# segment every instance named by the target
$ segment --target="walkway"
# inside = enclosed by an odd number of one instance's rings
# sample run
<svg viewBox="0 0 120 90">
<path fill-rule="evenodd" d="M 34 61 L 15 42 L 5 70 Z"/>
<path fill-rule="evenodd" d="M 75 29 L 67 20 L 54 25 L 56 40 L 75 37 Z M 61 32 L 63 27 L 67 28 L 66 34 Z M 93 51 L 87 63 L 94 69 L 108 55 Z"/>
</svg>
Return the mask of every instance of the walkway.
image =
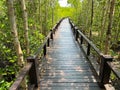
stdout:
<svg viewBox="0 0 120 90">
<path fill-rule="evenodd" d="M 47 68 L 45 73 L 44 74 L 43 78 L 40 83 L 40 90 L 101 90 L 99 87 L 95 78 L 90 67 L 90 65 L 88 61 L 86 59 L 82 51 L 79 47 L 77 43 L 75 42 L 74 37 L 72 33 L 70 25 L 67 18 L 65 21 L 64 19 L 58 29 L 58 30 L 55 35 L 54 40 L 51 46 L 52 47 L 48 49 L 47 58 Z"/>
</svg>

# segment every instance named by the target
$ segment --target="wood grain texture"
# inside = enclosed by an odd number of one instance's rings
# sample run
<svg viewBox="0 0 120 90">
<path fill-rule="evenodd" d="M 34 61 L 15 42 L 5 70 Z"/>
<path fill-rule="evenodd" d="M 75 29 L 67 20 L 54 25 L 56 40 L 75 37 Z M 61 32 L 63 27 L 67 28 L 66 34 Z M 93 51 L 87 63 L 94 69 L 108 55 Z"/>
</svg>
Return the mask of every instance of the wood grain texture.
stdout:
<svg viewBox="0 0 120 90">
<path fill-rule="evenodd" d="M 62 22 L 58 28 L 54 37 L 54 39 L 52 43 L 50 43 L 50 48 L 49 46 L 46 58 L 47 56 L 47 62 L 46 69 L 41 80 L 40 81 L 40 90 L 103 90 L 99 88 L 97 81 L 90 67 L 91 67 L 89 63 L 85 57 L 82 51 L 79 47 L 75 40 L 72 32 L 71 29 L 70 25 L 67 19 L 66 19 L 62 21 Z"/>
</svg>

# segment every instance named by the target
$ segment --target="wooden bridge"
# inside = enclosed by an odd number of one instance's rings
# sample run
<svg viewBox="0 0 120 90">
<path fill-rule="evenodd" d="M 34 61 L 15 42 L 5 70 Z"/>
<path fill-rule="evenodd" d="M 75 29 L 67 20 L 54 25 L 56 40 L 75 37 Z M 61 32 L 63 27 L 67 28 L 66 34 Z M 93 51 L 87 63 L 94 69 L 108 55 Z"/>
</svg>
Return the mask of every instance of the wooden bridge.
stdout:
<svg viewBox="0 0 120 90">
<path fill-rule="evenodd" d="M 112 58 L 109 56 L 103 55 L 95 45 L 72 23 L 70 19 L 62 19 L 54 27 L 46 38 L 44 42 L 35 54 L 27 59 L 28 63 L 21 71 L 20 75 L 18 77 L 11 87 L 10 90 L 19 90 L 21 85 L 20 85 L 27 74 L 29 77 L 29 90 L 34 90 L 35 86 L 39 90 L 105 90 L 104 86 L 107 87 L 107 84 L 110 84 L 110 77 L 111 71 L 120 81 L 120 78 L 117 72 L 111 66 Z M 98 57 L 96 61 L 95 59 L 93 53 Z M 114 88 L 109 86 L 109 90 L 111 89 L 112 90 Z"/>
</svg>

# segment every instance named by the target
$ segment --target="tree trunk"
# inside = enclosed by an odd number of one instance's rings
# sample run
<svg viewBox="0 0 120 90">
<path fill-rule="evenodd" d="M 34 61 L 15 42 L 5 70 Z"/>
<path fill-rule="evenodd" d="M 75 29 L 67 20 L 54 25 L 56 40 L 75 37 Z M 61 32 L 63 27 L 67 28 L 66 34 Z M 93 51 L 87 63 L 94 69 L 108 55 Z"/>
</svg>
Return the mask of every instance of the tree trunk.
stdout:
<svg viewBox="0 0 120 90">
<path fill-rule="evenodd" d="M 52 28 L 54 24 L 54 6 L 52 6 Z"/>
<path fill-rule="evenodd" d="M 90 25 L 91 23 L 90 27 L 89 36 L 90 40 L 92 37 L 92 29 L 93 19 L 94 15 L 93 17 L 94 13 L 94 1 L 92 0 L 91 3 L 91 7 L 92 5 L 91 10 L 91 20 Z"/>
<path fill-rule="evenodd" d="M 112 25 L 114 13 L 115 0 L 111 0 L 110 7 L 109 20 L 108 25 L 108 29 L 106 33 L 106 39 L 105 50 L 105 54 L 109 54 L 108 53 L 110 47 L 110 43 L 111 35 Z"/>
<path fill-rule="evenodd" d="M 103 6 L 102 17 L 101 24 L 100 37 L 100 49 L 103 50 L 104 46 L 103 48 L 104 42 L 104 37 L 105 33 L 104 35 L 106 28 L 108 15 L 109 6 L 108 3 L 109 5 L 109 0 L 106 0 L 104 5 Z"/>
<path fill-rule="evenodd" d="M 26 53 L 28 56 L 30 51 L 29 48 L 29 43 L 28 30 L 28 20 L 26 7 L 25 2 L 25 0 L 20 0 L 21 4 L 21 6 L 23 14 L 24 28 L 25 31 L 24 32 L 25 41 L 26 49 Z"/>
<path fill-rule="evenodd" d="M 23 55 L 23 54 L 20 43 L 18 38 L 18 34 L 16 24 L 16 20 L 14 12 L 13 3 L 14 0 L 7 0 L 7 4 L 9 17 L 11 29 L 12 34 L 15 48 L 17 54 L 18 60 L 18 64 L 20 65 L 24 64 Z"/>
<path fill-rule="evenodd" d="M 44 22 L 43 29 L 44 27 L 43 32 L 43 33 L 46 37 L 47 32 L 46 34 L 47 26 L 47 13 L 48 15 L 47 6 L 47 1 L 45 1 L 45 7 L 44 5 L 45 10 L 44 15 Z"/>
<path fill-rule="evenodd" d="M 42 12 L 41 8 L 42 10 L 41 1 L 42 0 L 39 0 L 39 19 L 38 17 L 40 28 L 40 33 L 42 33 L 42 13 L 40 12 Z"/>
<path fill-rule="evenodd" d="M 89 24 L 88 26 L 89 20 L 89 15 L 88 17 L 89 13 L 89 12 L 88 8 L 87 10 L 85 9 L 86 10 L 85 15 L 85 29 L 84 34 L 86 34 L 88 30 Z M 86 5 L 85 5 L 87 9 L 87 5 L 88 6 L 89 6 L 89 2 L 88 0 Z"/>
</svg>

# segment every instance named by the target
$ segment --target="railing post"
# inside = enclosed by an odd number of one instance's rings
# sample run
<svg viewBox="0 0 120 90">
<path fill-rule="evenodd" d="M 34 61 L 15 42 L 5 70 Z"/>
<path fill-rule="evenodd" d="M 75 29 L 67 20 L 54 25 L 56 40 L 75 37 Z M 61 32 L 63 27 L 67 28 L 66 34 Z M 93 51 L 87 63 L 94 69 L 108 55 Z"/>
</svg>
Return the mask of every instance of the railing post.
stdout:
<svg viewBox="0 0 120 90">
<path fill-rule="evenodd" d="M 28 57 L 27 60 L 27 62 L 32 62 L 33 63 L 31 68 L 28 74 L 29 78 L 30 85 L 35 85 L 36 89 L 37 88 L 39 84 L 39 80 L 38 75 L 39 77 L 38 73 L 38 69 L 37 65 L 38 67 L 36 58 L 32 57 Z"/>
<path fill-rule="evenodd" d="M 77 41 L 79 34 L 78 33 L 78 29 L 76 29 L 76 35 L 75 40 Z"/>
<path fill-rule="evenodd" d="M 72 22 L 70 20 L 71 28 L 73 31 L 74 33 L 74 26 Z"/>
<path fill-rule="evenodd" d="M 53 34 L 52 30 L 50 30 L 51 32 L 50 39 L 53 39 Z"/>
<path fill-rule="evenodd" d="M 73 32 L 74 36 L 76 32 L 76 27 L 74 25 L 73 27 Z"/>
<path fill-rule="evenodd" d="M 59 23 L 57 23 L 55 27 L 55 33 L 58 27 Z"/>
<path fill-rule="evenodd" d="M 72 21 L 71 23 L 70 21 L 72 30 L 74 30 L 74 27 Z"/>
<path fill-rule="evenodd" d="M 57 29 L 53 28 L 53 34 L 55 34 L 55 30 Z"/>
<path fill-rule="evenodd" d="M 91 47 L 89 43 L 88 42 L 87 50 L 87 54 L 89 57 L 90 53 L 90 47 Z"/>
<path fill-rule="evenodd" d="M 44 48 L 43 52 L 45 57 L 47 51 L 46 44 L 45 44 L 43 50 Z"/>
<path fill-rule="evenodd" d="M 83 39 L 82 35 L 80 39 L 81 43 L 82 45 L 83 43 Z"/>
<path fill-rule="evenodd" d="M 75 26 L 75 35 L 76 35 L 78 28 L 79 27 Z"/>
<path fill-rule="evenodd" d="M 55 30 L 57 30 L 59 25 L 60 25 L 61 21 L 61 19 L 56 25 Z"/>
<path fill-rule="evenodd" d="M 50 45 L 50 39 L 48 37 L 47 44 L 48 48 Z"/>
<path fill-rule="evenodd" d="M 110 83 L 109 82 L 111 70 L 107 63 L 108 62 L 112 62 L 113 58 L 110 56 L 106 55 L 102 55 L 101 58 L 100 73 L 99 71 L 100 84 L 101 87 L 104 87 L 104 84 Z"/>
</svg>

